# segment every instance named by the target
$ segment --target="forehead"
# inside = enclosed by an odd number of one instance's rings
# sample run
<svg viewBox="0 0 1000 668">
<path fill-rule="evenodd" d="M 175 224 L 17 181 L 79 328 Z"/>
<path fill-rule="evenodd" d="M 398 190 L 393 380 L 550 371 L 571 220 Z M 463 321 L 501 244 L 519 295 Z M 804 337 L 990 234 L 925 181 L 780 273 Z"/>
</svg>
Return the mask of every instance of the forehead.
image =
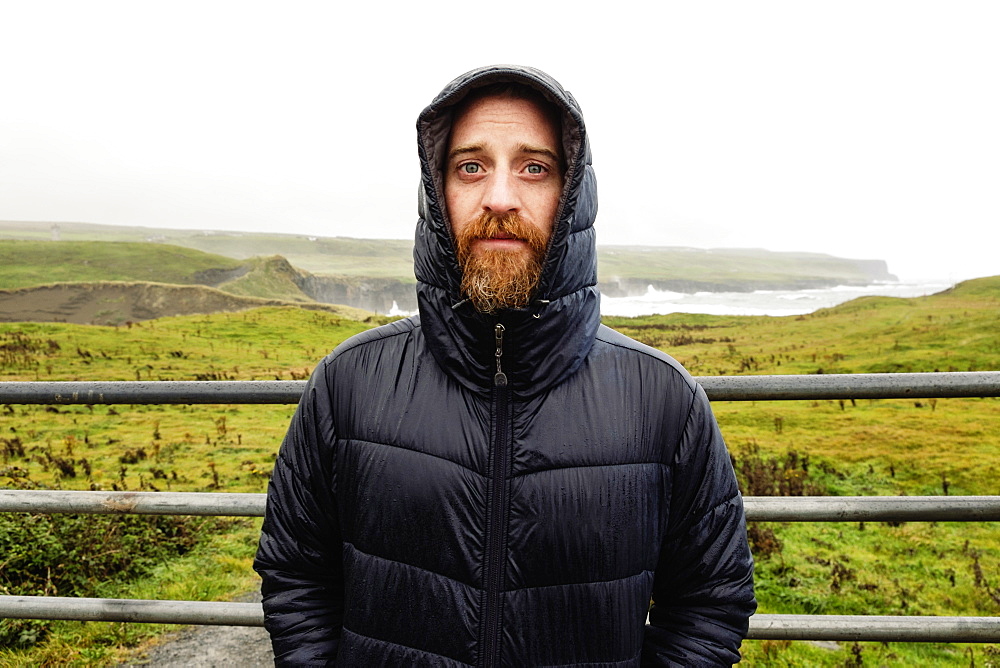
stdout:
<svg viewBox="0 0 1000 668">
<path fill-rule="evenodd" d="M 522 142 L 541 145 L 557 153 L 561 153 L 557 124 L 546 109 L 534 101 L 507 96 L 487 96 L 464 104 L 456 110 L 449 143 L 451 148 L 460 145 L 505 137 L 515 138 Z"/>
</svg>

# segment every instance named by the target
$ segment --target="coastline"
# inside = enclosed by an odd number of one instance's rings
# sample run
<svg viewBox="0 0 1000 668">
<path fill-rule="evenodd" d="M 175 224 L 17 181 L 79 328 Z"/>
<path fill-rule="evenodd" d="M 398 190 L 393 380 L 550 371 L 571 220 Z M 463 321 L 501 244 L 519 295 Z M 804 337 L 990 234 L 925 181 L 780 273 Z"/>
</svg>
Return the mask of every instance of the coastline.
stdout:
<svg viewBox="0 0 1000 668">
<path fill-rule="evenodd" d="M 906 298 L 924 296 L 945 290 L 953 286 L 954 281 L 929 279 L 916 281 L 877 282 L 862 286 L 849 285 L 793 290 L 758 290 L 750 292 L 704 292 L 684 293 L 658 290 L 650 284 L 644 294 L 625 297 L 610 297 L 602 295 L 601 312 L 604 316 L 636 317 L 646 315 L 664 315 L 674 313 L 689 313 L 715 315 L 792 316 L 808 314 L 823 308 L 828 308 L 864 296 L 878 296 Z"/>
</svg>

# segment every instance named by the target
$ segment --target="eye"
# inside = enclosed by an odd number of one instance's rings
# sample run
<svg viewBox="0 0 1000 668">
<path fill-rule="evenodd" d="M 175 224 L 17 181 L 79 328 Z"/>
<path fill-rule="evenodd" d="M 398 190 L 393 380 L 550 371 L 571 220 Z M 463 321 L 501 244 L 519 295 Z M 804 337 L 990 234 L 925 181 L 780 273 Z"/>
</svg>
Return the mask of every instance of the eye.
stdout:
<svg viewBox="0 0 1000 668">
<path fill-rule="evenodd" d="M 541 165 L 535 164 L 531 164 L 527 166 L 527 173 L 535 175 L 543 174 L 547 170 Z"/>
<path fill-rule="evenodd" d="M 473 163 L 464 163 L 459 168 L 461 172 L 468 174 L 475 174 L 479 173 L 480 169 L 480 165 Z"/>
</svg>

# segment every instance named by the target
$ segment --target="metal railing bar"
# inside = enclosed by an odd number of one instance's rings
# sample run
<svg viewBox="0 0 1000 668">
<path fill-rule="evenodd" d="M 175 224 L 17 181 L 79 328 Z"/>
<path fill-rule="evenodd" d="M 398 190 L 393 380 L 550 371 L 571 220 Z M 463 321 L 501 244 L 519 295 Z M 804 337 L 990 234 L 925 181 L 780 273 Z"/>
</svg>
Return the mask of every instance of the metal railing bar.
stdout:
<svg viewBox="0 0 1000 668">
<path fill-rule="evenodd" d="M 1000 371 L 977 372 L 854 374 L 727 376 L 704 376 L 695 378 L 705 389 L 710 399 L 717 401 L 924 398 L 968 397 L 1000 397 Z M 307 381 L 89 381 L 57 382 L 13 381 L 0 383 L 0 404 L 297 404 Z"/>
<path fill-rule="evenodd" d="M 1000 617 L 863 616 L 758 614 L 750 618 L 748 639 L 893 641 L 914 642 L 995 642 L 1000 640 Z M 238 626 L 263 626 L 263 613 L 260 603 L 246 603 L 21 596 L 0 596 L 0 618 L 38 619 Z"/>
<path fill-rule="evenodd" d="M 873 521 L 1000 521 L 1000 496 L 820 497 L 755 497 L 744 497 L 747 519 L 753 521 L 807 522 Z M 262 493 L 129 492 L 42 490 L 0 490 L 0 512 L 233 516 L 262 517 L 265 509 L 266 495 Z"/>
<path fill-rule="evenodd" d="M 1000 397 L 1000 371 L 983 372 L 912 373 L 852 374 L 713 376 L 695 378 L 703 387 L 710 399 L 715 401 L 852 399 L 979 397 Z"/>
<path fill-rule="evenodd" d="M 751 617 L 748 639 L 761 640 L 812 640 L 902 642 L 997 642 L 1000 638 L 1000 617 L 871 616 L 863 615 L 811 615 L 759 614 Z"/>
<path fill-rule="evenodd" d="M 115 514 L 226 516 L 263 517 L 267 496 L 262 493 L 149 492 L 121 492 L 42 490 L 12 490 L 0 489 L 0 512 Z"/>
<path fill-rule="evenodd" d="M 297 404 L 307 381 L 67 381 L 39 382 L 18 381 L 14 382 L 0 382 L 0 404 L 237 404 Z"/>
<path fill-rule="evenodd" d="M 0 618 L 130 622 L 238 626 L 263 626 L 263 611 L 260 603 L 217 602 L 87 598 L 32 596 L 0 596 Z"/>
<path fill-rule="evenodd" d="M 1000 496 L 921 496 L 901 497 L 897 496 L 851 497 L 755 497 L 744 497 L 747 519 L 754 521 L 797 522 L 879 521 L 1000 521 Z"/>
</svg>

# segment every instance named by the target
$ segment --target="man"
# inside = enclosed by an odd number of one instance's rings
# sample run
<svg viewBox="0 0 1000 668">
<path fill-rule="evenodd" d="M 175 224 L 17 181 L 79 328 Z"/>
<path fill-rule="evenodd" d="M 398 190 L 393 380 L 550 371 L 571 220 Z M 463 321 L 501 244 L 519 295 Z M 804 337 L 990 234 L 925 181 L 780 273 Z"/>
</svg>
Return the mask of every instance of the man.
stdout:
<svg viewBox="0 0 1000 668">
<path fill-rule="evenodd" d="M 703 391 L 673 359 L 600 325 L 593 227 L 597 194 L 583 118 L 573 98 L 554 80 L 536 69 L 505 66 L 475 70 L 455 80 L 422 112 L 417 125 L 423 182 L 414 259 L 420 315 L 366 332 L 340 345 L 313 374 L 281 449 L 268 493 L 268 508 L 255 566 L 263 578 L 265 620 L 279 665 L 506 666 L 727 665 L 739 660 L 738 648 L 755 605 L 742 506 L 728 455 Z"/>
</svg>

